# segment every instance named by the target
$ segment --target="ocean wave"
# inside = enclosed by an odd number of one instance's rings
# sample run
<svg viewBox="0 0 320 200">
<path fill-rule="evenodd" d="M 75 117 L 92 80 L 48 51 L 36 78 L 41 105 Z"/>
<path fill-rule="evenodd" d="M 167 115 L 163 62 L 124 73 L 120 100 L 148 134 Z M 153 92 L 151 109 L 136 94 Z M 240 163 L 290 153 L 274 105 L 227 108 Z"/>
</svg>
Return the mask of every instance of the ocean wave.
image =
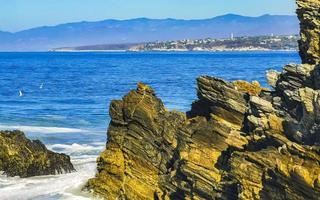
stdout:
<svg viewBox="0 0 320 200">
<path fill-rule="evenodd" d="M 80 144 L 76 143 L 70 144 L 57 144 L 47 145 L 47 148 L 54 151 L 67 154 L 73 156 L 79 156 L 94 155 L 98 155 L 103 149 L 105 145 L 105 143 L 95 142 L 97 143 L 85 144 Z"/>
<path fill-rule="evenodd" d="M 40 117 L 44 119 L 57 120 L 64 120 L 68 118 L 66 116 L 58 115 L 45 115 L 42 117 Z"/>
<path fill-rule="evenodd" d="M 77 171 L 73 173 L 68 174 L 33 177 L 29 178 L 10 177 L 0 176 L 0 200 L 11 200 L 13 199 L 18 200 L 34 199 L 49 200 L 55 199 L 72 200 L 83 200 L 92 199 L 92 197 L 87 193 L 80 190 L 84 185 L 88 179 L 94 177 L 96 170 L 96 164 L 93 160 L 93 162 L 84 162 L 81 164 L 76 164 L 75 167 Z"/>
<path fill-rule="evenodd" d="M 20 130 L 25 132 L 44 133 L 48 134 L 53 133 L 80 133 L 89 132 L 86 130 L 73 128 L 57 127 L 50 127 L 32 126 L 23 126 L 17 125 L 13 126 L 7 125 L 0 125 L 0 130 Z"/>
</svg>

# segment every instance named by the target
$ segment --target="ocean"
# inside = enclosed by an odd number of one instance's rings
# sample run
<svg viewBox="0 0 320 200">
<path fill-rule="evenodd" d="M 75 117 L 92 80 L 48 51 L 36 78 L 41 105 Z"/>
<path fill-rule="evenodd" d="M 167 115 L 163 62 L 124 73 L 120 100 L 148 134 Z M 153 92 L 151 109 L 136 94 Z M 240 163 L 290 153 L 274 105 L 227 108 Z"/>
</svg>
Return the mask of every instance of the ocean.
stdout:
<svg viewBox="0 0 320 200">
<path fill-rule="evenodd" d="M 286 63 L 301 63 L 300 58 L 297 52 L 274 52 L 219 52 L 215 53 L 201 52 L 184 52 L 178 53 L 168 52 L 164 53 L 156 52 L 135 53 L 131 52 L 105 52 L 69 53 L 47 52 L 13 53 L 0 53 L 0 130 L 9 130 L 18 129 L 24 131 L 29 138 L 42 140 L 49 149 L 70 155 L 77 172 L 62 175 L 25 178 L 0 176 L 0 200 L 7 200 L 43 199 L 47 200 L 56 199 L 90 199 L 90 195 L 80 191 L 88 178 L 94 177 L 96 165 L 95 160 L 104 147 L 107 139 L 106 130 L 110 119 L 108 115 L 108 107 L 111 99 L 119 99 L 130 90 L 136 88 L 136 83 L 141 81 L 152 86 L 167 108 L 182 111 L 188 111 L 192 102 L 196 99 L 196 78 L 201 75 L 208 75 L 220 77 L 230 81 L 241 79 L 249 81 L 258 80 L 263 86 L 267 86 L 265 72 L 270 69 L 281 70 Z"/>
</svg>

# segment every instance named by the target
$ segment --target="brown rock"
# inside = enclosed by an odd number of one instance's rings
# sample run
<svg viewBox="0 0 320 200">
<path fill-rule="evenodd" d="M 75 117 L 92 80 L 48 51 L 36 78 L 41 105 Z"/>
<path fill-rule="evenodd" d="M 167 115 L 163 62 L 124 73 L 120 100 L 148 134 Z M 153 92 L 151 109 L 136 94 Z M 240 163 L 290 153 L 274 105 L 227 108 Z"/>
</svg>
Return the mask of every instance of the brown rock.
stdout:
<svg viewBox="0 0 320 200">
<path fill-rule="evenodd" d="M 300 51 L 300 55 L 303 63 L 314 64 L 319 63 L 320 57 L 320 4 L 319 0 L 297 0 L 298 7 L 297 12 L 300 22 L 300 36 L 301 38 L 299 42 Z"/>
<path fill-rule="evenodd" d="M 33 141 L 26 138 L 23 132 L 19 131 L 0 131 L 0 171 L 4 171 L 4 174 L 8 176 L 19 176 L 24 178 L 27 177 L 45 175 L 52 175 L 73 172 L 71 171 L 75 171 L 74 167 L 70 161 L 70 157 L 64 154 L 55 153 L 49 150 L 38 140 Z"/>
<path fill-rule="evenodd" d="M 269 80 L 275 91 L 269 91 L 263 88 L 256 82 L 249 83 L 244 81 L 228 82 L 218 78 L 202 76 L 197 79 L 197 88 L 198 100 L 193 103 L 191 111 L 184 113 L 167 110 L 152 88 L 140 82 L 137 89 L 130 92 L 121 100 L 113 101 L 110 106 L 110 115 L 112 119 L 108 131 L 108 141 L 105 150 L 98 160 L 98 172 L 95 178 L 89 180 L 86 188 L 105 199 L 162 199 L 166 200 L 171 199 L 219 199 L 223 200 L 236 199 L 272 199 L 281 200 L 320 199 L 320 152 L 319 139 L 320 125 L 319 76 L 317 63 L 319 59 L 319 0 L 297 0 L 299 17 L 301 21 L 301 29 L 300 54 L 304 63 L 300 65 L 292 64 L 285 66 L 282 73 L 269 73 Z"/>
<path fill-rule="evenodd" d="M 263 91 L 268 91 L 268 89 L 261 87 L 260 83 L 257 81 L 252 81 L 252 83 L 246 82 L 247 81 L 238 80 L 233 82 L 232 82 L 236 89 L 237 90 L 241 92 L 247 93 L 254 96 L 259 96 L 262 90 Z"/>
</svg>

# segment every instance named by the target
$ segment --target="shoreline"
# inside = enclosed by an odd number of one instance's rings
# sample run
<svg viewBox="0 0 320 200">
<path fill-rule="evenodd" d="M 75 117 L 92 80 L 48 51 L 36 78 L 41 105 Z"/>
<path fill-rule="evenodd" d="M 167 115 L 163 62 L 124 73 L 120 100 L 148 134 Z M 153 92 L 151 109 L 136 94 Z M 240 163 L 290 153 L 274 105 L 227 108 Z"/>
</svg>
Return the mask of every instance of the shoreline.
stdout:
<svg viewBox="0 0 320 200">
<path fill-rule="evenodd" d="M 248 50 L 231 50 L 227 49 L 229 50 L 221 50 L 209 51 L 204 50 L 202 51 L 182 50 L 141 50 L 137 51 L 133 50 L 64 50 L 53 51 L 51 50 L 47 51 L 43 51 L 43 52 L 66 53 L 81 53 L 100 52 L 108 52 L 112 53 L 125 52 L 137 53 L 156 52 L 160 53 L 163 52 L 168 52 L 179 53 L 177 52 L 185 53 L 183 52 L 190 53 L 197 53 L 195 52 L 204 53 L 210 53 L 229 52 L 298 52 L 298 50 L 296 49 L 289 50 L 287 49 L 271 50 L 273 49 L 267 50 L 256 49 Z"/>
</svg>

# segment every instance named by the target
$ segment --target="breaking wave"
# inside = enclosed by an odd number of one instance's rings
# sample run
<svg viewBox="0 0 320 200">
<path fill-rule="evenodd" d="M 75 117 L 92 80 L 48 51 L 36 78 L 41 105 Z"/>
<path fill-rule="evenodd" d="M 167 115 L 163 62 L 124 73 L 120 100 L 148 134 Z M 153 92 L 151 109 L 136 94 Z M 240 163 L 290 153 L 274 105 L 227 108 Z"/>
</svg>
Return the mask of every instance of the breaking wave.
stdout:
<svg viewBox="0 0 320 200">
<path fill-rule="evenodd" d="M 64 144 L 59 144 L 47 145 L 48 149 L 54 150 L 60 153 L 65 153 L 71 155 L 71 160 L 77 172 L 67 174 L 43 176 L 27 178 L 12 177 L 0 176 L 0 200 L 13 200 L 11 199 L 19 200 L 51 200 L 55 199 L 72 200 L 83 200 L 94 199 L 91 195 L 81 190 L 88 179 L 94 177 L 96 172 L 96 159 L 98 155 L 103 149 L 105 144 L 101 142 L 97 142 L 89 144 L 79 144 L 75 143 L 70 145 Z"/>
<path fill-rule="evenodd" d="M 0 130 L 20 130 L 24 132 L 38 132 L 47 134 L 54 133 L 83 133 L 88 132 L 87 130 L 71 128 L 57 127 L 50 127 L 32 126 L 23 126 L 17 125 L 13 126 L 7 125 L 0 125 Z"/>
</svg>

